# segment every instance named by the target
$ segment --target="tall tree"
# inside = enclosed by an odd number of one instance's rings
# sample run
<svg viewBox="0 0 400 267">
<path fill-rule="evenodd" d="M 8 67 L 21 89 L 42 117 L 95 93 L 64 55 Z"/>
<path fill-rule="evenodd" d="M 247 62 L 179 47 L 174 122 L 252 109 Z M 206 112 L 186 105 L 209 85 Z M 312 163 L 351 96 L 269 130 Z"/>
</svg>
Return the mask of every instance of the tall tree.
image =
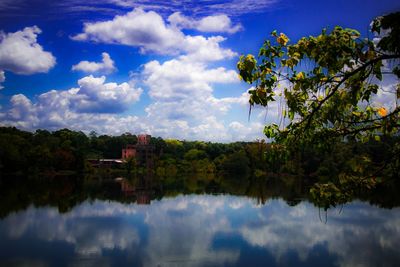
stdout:
<svg viewBox="0 0 400 267">
<path fill-rule="evenodd" d="M 285 146 L 287 152 L 311 146 L 321 150 L 327 150 L 339 141 L 367 142 L 371 140 L 379 141 L 383 138 L 398 135 L 400 126 L 399 106 L 400 90 L 400 12 L 376 18 L 371 25 L 371 30 L 375 37 L 372 39 L 362 38 L 359 32 L 353 29 L 345 29 L 337 26 L 331 31 L 323 29 L 320 35 L 300 38 L 296 43 L 290 45 L 289 38 L 283 33 L 271 32 L 272 40 L 266 40 L 260 50 L 257 59 L 254 55 L 241 56 L 237 65 L 240 76 L 244 81 L 256 85 L 249 91 L 250 97 L 249 102 L 251 106 L 258 105 L 266 107 L 273 101 L 282 100 L 281 123 L 266 125 L 264 129 L 266 136 Z M 378 170 L 387 169 L 389 164 L 396 164 L 395 169 L 399 170 L 399 164 L 400 146 L 399 142 L 395 142 L 391 149 L 391 161 L 382 163 Z M 364 166 L 371 163 L 369 158 L 363 158 L 357 162 L 359 168 L 353 168 L 353 173 L 347 173 L 347 178 L 356 173 L 364 175 L 362 164 L 364 159 Z M 378 99 L 385 95 L 385 100 Z M 372 179 L 375 174 L 370 174 Z M 397 175 L 395 171 L 391 173 Z"/>
<path fill-rule="evenodd" d="M 280 127 L 275 124 L 265 126 L 265 134 L 269 137 L 273 137 L 280 141 L 318 140 L 322 138 L 339 136 L 364 140 L 368 137 L 374 136 L 379 139 L 376 134 L 390 134 L 397 133 L 400 126 L 398 101 L 400 96 L 400 88 L 398 80 L 400 76 L 400 12 L 377 18 L 372 22 L 372 32 L 377 35 L 373 40 L 361 38 L 359 32 L 355 30 L 336 27 L 330 33 L 324 28 L 319 36 L 302 37 L 296 44 L 289 44 L 289 38 L 283 33 L 272 32 L 273 41 L 267 40 L 259 51 L 258 60 L 252 55 L 242 56 L 237 66 L 242 79 L 251 84 L 255 84 L 255 88 L 249 91 L 250 95 L 249 101 L 251 105 L 256 105 L 266 106 L 281 97 L 286 101 L 286 107 L 282 113 L 283 117 L 289 119 L 289 123 Z M 382 82 L 384 75 L 393 82 L 390 89 L 391 102 L 383 105 L 375 101 L 377 96 L 384 92 Z"/>
</svg>

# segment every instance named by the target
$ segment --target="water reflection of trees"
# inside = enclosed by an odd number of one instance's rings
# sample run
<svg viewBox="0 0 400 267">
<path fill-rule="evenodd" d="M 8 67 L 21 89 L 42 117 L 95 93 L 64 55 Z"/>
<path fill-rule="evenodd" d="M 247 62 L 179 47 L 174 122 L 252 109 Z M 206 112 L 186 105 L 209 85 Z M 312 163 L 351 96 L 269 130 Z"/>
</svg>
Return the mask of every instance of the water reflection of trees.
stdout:
<svg viewBox="0 0 400 267">
<path fill-rule="evenodd" d="M 26 209 L 29 205 L 40 206 L 51 206 L 58 207 L 59 212 L 63 213 L 68 211 L 78 204 L 86 200 L 111 200 L 123 203 L 150 204 L 152 200 L 184 194 L 225 194 L 250 197 L 260 204 L 265 204 L 271 199 L 284 199 L 288 205 L 294 206 L 303 201 L 313 202 L 316 207 L 320 204 L 310 197 L 309 191 L 312 181 L 292 175 L 264 175 L 256 176 L 247 175 L 243 176 L 227 173 L 216 176 L 211 176 L 206 173 L 177 173 L 167 176 L 158 176 L 151 171 L 135 173 L 128 176 L 118 176 L 110 174 L 103 176 L 57 176 L 50 179 L 29 179 L 25 177 L 6 177 L 3 181 L 0 190 L 0 217 L 5 217 L 11 212 Z M 381 185 L 372 191 L 365 192 L 359 191 L 349 201 L 357 198 L 375 205 L 386 208 L 400 207 L 400 198 L 396 191 L 397 185 Z"/>
</svg>

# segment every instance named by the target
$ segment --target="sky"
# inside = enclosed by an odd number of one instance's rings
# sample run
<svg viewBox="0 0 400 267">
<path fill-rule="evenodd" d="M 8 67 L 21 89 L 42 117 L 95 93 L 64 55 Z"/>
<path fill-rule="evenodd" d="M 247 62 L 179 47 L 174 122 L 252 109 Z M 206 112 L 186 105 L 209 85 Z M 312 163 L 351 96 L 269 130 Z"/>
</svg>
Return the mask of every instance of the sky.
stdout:
<svg viewBox="0 0 400 267">
<path fill-rule="evenodd" d="M 0 126 L 13 126 L 25 130 L 47 129 L 52 131 L 63 128 L 101 134 L 118 135 L 128 132 L 134 134 L 145 133 L 166 138 L 220 142 L 247 141 L 264 138 L 262 131 L 265 124 L 277 121 L 279 116 L 277 106 L 271 106 L 268 111 L 264 109 L 254 109 L 249 119 L 248 89 L 252 86 L 239 81 L 236 65 L 240 55 L 250 53 L 255 54 L 273 30 L 286 33 L 293 42 L 304 36 L 320 34 L 322 28 L 332 29 L 336 25 L 357 29 L 366 37 L 370 36 L 369 23 L 377 16 L 400 10 L 400 2 L 392 0 L 339 0 L 335 1 L 299 0 L 169 0 L 88 0 L 84 1 L 70 0 L 59 1 L 41 0 L 0 0 Z"/>
</svg>

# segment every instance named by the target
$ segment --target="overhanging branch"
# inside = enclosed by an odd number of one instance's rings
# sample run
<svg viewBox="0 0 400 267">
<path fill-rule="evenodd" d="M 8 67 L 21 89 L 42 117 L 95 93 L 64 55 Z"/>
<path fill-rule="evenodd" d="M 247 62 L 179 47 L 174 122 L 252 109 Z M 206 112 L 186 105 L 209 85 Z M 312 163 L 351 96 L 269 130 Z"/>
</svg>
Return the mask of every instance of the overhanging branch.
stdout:
<svg viewBox="0 0 400 267">
<path fill-rule="evenodd" d="M 305 129 L 306 129 L 310 126 L 312 119 L 317 112 L 321 109 L 325 102 L 335 95 L 335 94 L 339 89 L 342 84 L 351 77 L 370 66 L 371 66 L 378 62 L 382 60 L 389 59 L 399 59 L 400 55 L 398 54 L 394 54 L 396 55 L 383 55 L 367 62 L 365 64 L 354 70 L 345 74 L 342 79 L 323 100 L 320 101 L 316 107 L 312 110 L 310 114 L 303 119 L 300 123 L 301 124 L 305 122 L 307 122 Z"/>
</svg>

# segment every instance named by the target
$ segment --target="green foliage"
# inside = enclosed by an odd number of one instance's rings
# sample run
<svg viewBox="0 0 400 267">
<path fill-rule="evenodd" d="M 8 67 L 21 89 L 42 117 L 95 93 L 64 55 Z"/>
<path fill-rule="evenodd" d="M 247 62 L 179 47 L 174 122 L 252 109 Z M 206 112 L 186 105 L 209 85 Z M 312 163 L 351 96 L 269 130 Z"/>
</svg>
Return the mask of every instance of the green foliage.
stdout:
<svg viewBox="0 0 400 267">
<path fill-rule="evenodd" d="M 319 36 L 302 37 L 296 44 L 288 44 L 288 38 L 283 34 L 278 35 L 275 31 L 271 34 L 275 41 L 266 40 L 260 50 L 258 59 L 251 55 L 240 57 L 237 67 L 241 78 L 245 81 L 256 85 L 255 89 L 250 90 L 249 104 L 265 106 L 281 97 L 285 99 L 286 107 L 281 114 L 291 122 L 281 127 L 275 124 L 265 126 L 264 132 L 266 136 L 291 145 L 297 145 L 299 141 L 311 143 L 323 141 L 340 137 L 366 141 L 371 137 L 379 139 L 378 134 L 396 134 L 400 126 L 399 121 L 399 107 L 384 107 L 372 101 L 372 97 L 382 90 L 379 84 L 385 74 L 398 74 L 399 64 L 399 44 L 400 12 L 375 19 L 372 30 L 378 33 L 385 31 L 386 35 L 377 43 L 367 39 L 360 39 L 360 33 L 355 30 L 336 27 L 329 33 L 325 28 Z M 384 67 L 384 63 L 389 61 L 389 73 Z M 399 97 L 394 92 L 392 100 L 397 101 Z"/>
<path fill-rule="evenodd" d="M 205 151 L 197 149 L 191 149 L 185 153 L 184 158 L 186 160 L 196 160 L 203 159 L 207 157 L 207 153 L 206 155 Z"/>
<path fill-rule="evenodd" d="M 342 143 L 360 142 L 366 144 L 374 141 L 383 144 L 383 139 L 387 140 L 398 135 L 400 127 L 400 85 L 397 80 L 400 76 L 400 12 L 376 18 L 372 24 L 371 31 L 378 36 L 375 40 L 363 39 L 358 31 L 337 26 L 332 30 L 323 29 L 320 35 L 304 37 L 291 45 L 285 33 L 278 35 L 276 31 L 271 33 L 271 40 L 266 40 L 260 50 L 257 58 L 251 55 L 241 56 L 237 65 L 240 77 L 246 82 L 255 85 L 254 89 L 249 90 L 249 102 L 251 106 L 256 105 L 267 107 L 271 102 L 279 100 L 284 102 L 285 106 L 281 112 L 282 119 L 285 123 L 266 125 L 264 131 L 265 135 L 281 145 L 282 149 L 280 159 L 285 159 L 285 163 L 280 164 L 306 162 L 305 150 L 309 151 L 308 155 L 315 159 L 318 154 L 322 159 L 318 160 L 314 174 L 321 175 L 326 183 L 316 186 L 313 192 L 314 196 L 325 197 L 328 203 L 342 200 L 342 195 L 351 190 L 351 186 L 363 186 L 368 188 L 376 183 L 367 182 L 370 176 L 398 177 L 398 161 L 399 155 L 398 142 L 388 149 L 384 160 L 371 161 L 371 157 L 355 153 L 352 159 L 348 157 L 337 157 L 342 153 L 333 151 Z M 384 104 L 376 101 L 376 97 L 384 92 L 381 81 L 388 77 L 396 82 L 386 94 L 391 96 L 391 104 Z M 311 166 L 291 166 L 297 169 L 312 168 Z M 276 158 L 274 151 L 269 157 Z"/>
<path fill-rule="evenodd" d="M 229 175 L 236 177 L 241 177 L 239 178 L 248 177 L 250 174 L 250 166 L 249 168 L 250 163 L 245 151 L 241 150 L 239 151 L 228 155 L 222 160 L 221 165 L 222 170 Z"/>
<path fill-rule="evenodd" d="M 129 174 L 135 169 L 136 165 L 136 158 L 134 157 L 127 157 L 129 158 L 125 159 L 124 165 L 126 169 L 128 174 Z"/>
</svg>

